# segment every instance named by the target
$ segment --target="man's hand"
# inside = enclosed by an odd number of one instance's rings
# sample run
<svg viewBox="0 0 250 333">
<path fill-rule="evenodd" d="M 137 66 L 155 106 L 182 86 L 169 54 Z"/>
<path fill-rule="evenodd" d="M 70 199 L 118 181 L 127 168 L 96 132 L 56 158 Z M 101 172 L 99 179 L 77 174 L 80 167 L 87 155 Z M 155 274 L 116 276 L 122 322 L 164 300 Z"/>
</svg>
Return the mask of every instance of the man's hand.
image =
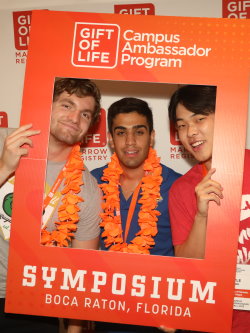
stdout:
<svg viewBox="0 0 250 333">
<path fill-rule="evenodd" d="M 208 211 L 209 201 L 213 201 L 217 203 L 217 205 L 220 205 L 220 200 L 224 198 L 222 193 L 223 189 L 221 185 L 217 182 L 211 179 L 212 175 L 215 173 L 216 169 L 214 169 L 214 168 L 209 170 L 207 174 L 200 183 L 196 186 L 195 191 L 197 199 L 197 214 L 201 217 L 207 217 L 208 213 Z"/>
<path fill-rule="evenodd" d="M 187 239 L 181 244 L 175 246 L 175 255 L 179 257 L 198 258 L 204 258 L 205 254 L 206 235 L 207 221 L 209 202 L 213 201 L 220 205 L 220 201 L 224 198 L 222 193 L 223 189 L 221 185 L 217 182 L 211 179 L 212 175 L 215 173 L 216 169 L 210 169 L 206 176 L 203 179 L 196 187 L 195 190 L 197 201 L 197 210 L 192 227 Z"/>
<path fill-rule="evenodd" d="M 26 144 L 32 147 L 32 141 L 29 137 L 40 133 L 40 130 L 31 130 L 32 124 L 28 124 L 22 126 L 9 135 L 5 140 L 2 153 L 0 160 L 0 170 L 1 176 L 0 183 L 4 182 L 16 169 L 19 166 L 20 158 L 28 153 L 28 148 L 22 146 Z"/>
</svg>

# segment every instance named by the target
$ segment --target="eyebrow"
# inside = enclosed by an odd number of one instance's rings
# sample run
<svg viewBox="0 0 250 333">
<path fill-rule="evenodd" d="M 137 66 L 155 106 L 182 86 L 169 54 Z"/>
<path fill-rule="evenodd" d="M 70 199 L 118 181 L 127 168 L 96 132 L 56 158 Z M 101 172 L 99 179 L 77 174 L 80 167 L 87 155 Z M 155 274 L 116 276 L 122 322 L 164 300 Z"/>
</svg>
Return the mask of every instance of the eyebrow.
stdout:
<svg viewBox="0 0 250 333">
<path fill-rule="evenodd" d="M 190 116 L 191 118 L 196 116 L 199 115 L 204 115 L 200 113 L 194 113 Z M 179 121 L 183 121 L 183 118 L 176 118 L 176 122 Z"/>
<path fill-rule="evenodd" d="M 63 103 L 67 102 L 68 103 L 72 106 L 76 106 L 76 104 L 74 102 L 67 98 L 62 99 L 60 102 Z M 81 111 L 83 112 L 87 112 L 91 114 L 94 112 L 93 110 L 89 109 L 85 109 Z"/>
<path fill-rule="evenodd" d="M 134 129 L 145 128 L 147 131 L 148 129 L 146 125 L 136 125 L 131 128 Z M 112 130 L 115 131 L 120 129 L 121 130 L 126 130 L 129 128 L 122 126 L 117 126 Z"/>
<path fill-rule="evenodd" d="M 63 98 L 60 102 L 66 102 L 72 105 L 75 105 L 75 103 L 71 101 L 71 100 L 67 98 Z"/>
</svg>

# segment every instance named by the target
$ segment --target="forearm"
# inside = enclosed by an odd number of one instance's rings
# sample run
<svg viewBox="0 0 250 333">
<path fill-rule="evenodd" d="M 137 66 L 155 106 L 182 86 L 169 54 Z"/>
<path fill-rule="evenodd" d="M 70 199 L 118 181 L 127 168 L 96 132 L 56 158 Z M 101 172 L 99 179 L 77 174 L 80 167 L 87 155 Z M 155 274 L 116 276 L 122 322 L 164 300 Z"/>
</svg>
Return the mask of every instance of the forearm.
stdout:
<svg viewBox="0 0 250 333">
<path fill-rule="evenodd" d="M 67 331 L 67 333 L 81 333 L 82 331 L 82 327 L 84 326 L 82 326 L 84 322 L 80 320 L 70 319 L 69 319 Z"/>
<path fill-rule="evenodd" d="M 11 173 L 5 166 L 1 160 L 0 161 L 0 187 L 4 184 L 9 177 L 10 177 Z"/>
<path fill-rule="evenodd" d="M 31 136 L 39 134 L 41 132 L 38 130 L 31 130 L 32 124 L 27 124 L 29 125 L 24 125 L 14 131 L 5 138 L 2 151 L 0 157 L 0 186 L 15 172 L 19 164 L 21 157 L 27 155 L 29 150 L 26 146 L 33 146 Z"/>
<path fill-rule="evenodd" d="M 180 245 L 176 245 L 175 248 L 175 255 L 178 257 L 195 258 L 199 259 L 203 259 L 205 255 L 206 235 L 207 222 L 207 218 L 198 214 L 196 214 L 193 225 L 188 237 L 185 242 Z"/>
<path fill-rule="evenodd" d="M 73 239 L 72 244 L 72 248 L 89 249 L 98 250 L 99 248 L 99 237 L 96 237 L 96 238 L 89 240 L 84 241 L 80 241 L 76 239 Z"/>
</svg>

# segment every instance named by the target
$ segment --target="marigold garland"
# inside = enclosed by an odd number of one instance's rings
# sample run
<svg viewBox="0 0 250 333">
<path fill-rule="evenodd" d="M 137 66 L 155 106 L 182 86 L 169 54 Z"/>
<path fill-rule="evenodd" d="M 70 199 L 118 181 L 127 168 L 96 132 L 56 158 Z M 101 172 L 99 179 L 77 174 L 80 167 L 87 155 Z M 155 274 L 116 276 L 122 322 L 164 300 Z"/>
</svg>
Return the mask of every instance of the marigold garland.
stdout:
<svg viewBox="0 0 250 333">
<path fill-rule="evenodd" d="M 101 215 L 102 221 L 100 226 L 104 228 L 102 236 L 107 238 L 104 240 L 106 248 L 110 247 L 109 250 L 114 251 L 133 253 L 149 254 L 149 251 L 155 244 L 154 238 L 158 232 L 157 223 L 160 212 L 156 210 L 157 204 L 160 197 L 160 186 L 162 182 L 162 168 L 160 164 L 160 159 L 157 155 L 155 150 L 150 148 L 148 156 L 144 163 L 145 176 L 142 178 L 141 191 L 141 196 L 138 202 L 141 204 L 140 211 L 138 215 L 138 223 L 140 227 L 140 231 L 136 235 L 134 239 L 128 244 L 124 243 L 122 233 L 123 233 L 120 213 L 115 216 L 115 212 L 120 212 L 120 201 L 119 194 L 120 176 L 123 172 L 116 154 L 112 155 L 111 160 L 104 172 L 102 180 L 107 182 L 100 185 L 104 194 L 103 198 L 104 202 L 102 206 L 104 211 Z"/>
<path fill-rule="evenodd" d="M 58 221 L 55 222 L 56 228 L 54 231 L 50 232 L 46 230 L 46 227 L 41 230 L 41 244 L 43 245 L 50 246 L 67 247 L 69 243 L 72 239 L 74 237 L 74 233 L 77 229 L 77 224 L 79 220 L 79 216 L 78 213 L 80 210 L 77 203 L 84 201 L 81 197 L 77 195 L 81 190 L 80 186 L 83 185 L 82 177 L 82 173 L 84 169 L 83 159 L 81 158 L 80 145 L 76 144 L 72 149 L 67 163 L 63 172 L 64 182 L 65 187 L 62 189 L 61 194 L 63 195 L 62 202 L 58 209 Z"/>
</svg>

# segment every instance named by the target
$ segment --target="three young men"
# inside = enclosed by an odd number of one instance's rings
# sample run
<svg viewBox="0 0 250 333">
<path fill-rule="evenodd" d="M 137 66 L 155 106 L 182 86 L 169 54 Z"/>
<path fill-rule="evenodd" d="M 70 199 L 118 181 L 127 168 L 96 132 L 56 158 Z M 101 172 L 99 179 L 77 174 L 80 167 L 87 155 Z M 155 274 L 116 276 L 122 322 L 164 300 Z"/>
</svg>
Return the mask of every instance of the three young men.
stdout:
<svg viewBox="0 0 250 333">
<path fill-rule="evenodd" d="M 58 175 L 61 174 L 61 185 L 54 192 L 54 196 L 58 198 L 58 203 L 65 198 L 64 193 L 61 195 L 64 179 L 69 174 L 67 167 L 71 162 L 71 157 L 78 159 L 77 169 L 79 180 L 80 193 L 71 193 L 74 198 L 81 197 L 85 200 L 76 202 L 80 210 L 78 221 L 74 221 L 76 226 L 76 230 L 71 240 L 71 247 L 90 249 L 98 249 L 99 243 L 99 230 L 101 198 L 100 191 L 95 180 L 90 174 L 86 167 L 84 169 L 80 158 L 79 145 L 89 128 L 98 118 L 100 111 L 100 93 L 97 87 L 92 81 L 85 79 L 60 79 L 55 81 L 51 120 L 46 181 L 46 187 L 51 191 Z M 10 133 L 7 129 L 1 129 L 2 154 L 0 160 L 0 192 L 8 191 L 4 197 L 13 191 L 13 180 L 9 181 L 19 164 L 21 158 L 28 153 L 28 148 L 23 148 L 24 143 L 32 148 L 32 135 L 39 135 L 40 131 L 32 129 L 32 124 L 27 124 Z M 6 280 L 9 234 L 1 228 L 0 241 L 0 271 L 1 275 L 0 286 L 1 310 L 0 327 L 3 332 L 20 332 L 23 326 L 23 332 L 56 332 L 58 324 L 50 318 L 20 315 L 10 315 L 4 313 L 4 303 Z M 57 229 L 54 222 L 58 220 L 57 203 L 56 207 L 48 202 L 45 211 L 46 218 L 41 243 L 47 245 L 57 245 L 66 246 L 64 233 Z M 10 221 L 11 217 L 11 211 L 5 209 L 5 220 Z M 68 222 L 59 217 L 62 225 Z M 69 229 L 63 229 L 67 233 Z"/>
<path fill-rule="evenodd" d="M 198 162 L 194 167 L 176 181 L 171 188 L 169 198 L 169 205 L 173 242 L 175 249 L 175 255 L 181 257 L 200 258 L 204 258 L 205 252 L 206 230 L 209 202 L 213 201 L 220 205 L 220 201 L 223 200 L 223 186 L 211 178 L 215 174 L 215 169 L 211 167 L 212 159 L 213 137 L 215 111 L 216 91 L 216 87 L 210 86 L 202 86 L 188 85 L 182 87 L 175 92 L 170 100 L 169 109 L 169 117 L 171 122 L 175 125 L 181 142 L 187 151 L 191 153 Z M 242 215 L 242 223 L 240 223 L 240 231 L 238 257 L 238 263 L 250 263 L 250 245 L 249 238 L 245 236 L 250 225 L 250 218 L 249 213 Z M 234 311 L 232 330 L 235 333 L 248 333 L 250 325 L 250 311 Z M 247 175 L 250 163 L 250 151 L 246 151 L 245 158 L 245 167 L 243 189 L 243 210 L 247 209 L 247 198 L 249 198 L 249 178 Z"/>
<path fill-rule="evenodd" d="M 173 250 L 168 209 L 168 195 L 171 185 L 180 175 L 171 169 L 161 164 L 153 148 L 155 133 L 153 127 L 153 118 L 151 109 L 145 101 L 135 98 L 124 98 L 110 105 L 108 112 L 108 125 L 109 131 L 108 136 L 110 145 L 114 152 L 110 164 L 92 171 L 101 186 L 105 196 L 103 207 L 102 222 L 101 246 L 102 250 L 172 256 Z M 154 328 L 125 325 L 103 323 L 97 325 L 96 332 L 111 332 L 115 331 L 126 332 L 154 332 Z"/>
<path fill-rule="evenodd" d="M 173 252 L 168 211 L 168 193 L 173 182 L 178 178 L 170 192 L 169 204 L 174 247 L 177 256 L 203 258 L 205 249 L 206 225 L 209 201 L 215 201 L 218 205 L 223 198 L 222 186 L 211 178 L 216 170 L 211 168 L 216 88 L 207 86 L 186 86 L 181 88 L 173 95 L 169 108 L 170 120 L 175 124 L 182 144 L 200 163 L 195 166 L 185 175 L 179 178 L 179 174 L 160 164 L 156 153 L 152 148 L 154 141 L 153 119 L 151 111 L 146 102 L 135 98 L 125 98 L 111 104 L 108 114 L 109 138 L 111 147 L 115 152 L 110 164 L 92 172 L 102 186 L 106 199 L 102 216 L 102 226 L 101 249 L 133 253 L 146 253 L 172 256 Z M 56 81 L 51 124 L 47 176 L 54 178 L 47 180 L 51 186 L 67 160 L 74 145 L 81 140 L 99 113 L 100 97 L 98 90 L 90 80 L 63 80 Z M 86 248 L 97 248 L 99 235 L 98 219 L 99 193 L 93 180 L 86 169 L 83 175 L 84 184 L 82 194 L 85 203 L 78 203 L 81 208 L 81 215 L 75 236 L 72 240 L 72 246 Z M 28 152 L 22 147 L 24 143 L 32 146 L 31 135 L 38 135 L 39 131 L 32 130 L 30 125 L 25 125 L 14 132 L 6 139 L 0 163 L 0 183 L 5 184 L 10 175 L 16 170 L 21 157 Z M 100 327 L 103 332 L 119 331 L 124 332 L 151 332 L 155 329 L 135 326 L 97 323 L 97 333 Z M 249 325 L 249 312 L 238 312 L 234 319 L 233 332 L 243 332 Z M 8 243 L 0 237 L 0 255 L 6 261 L 2 269 L 5 273 Z M 239 262 L 248 261 L 244 256 L 245 250 L 239 249 Z M 53 232 L 53 217 L 48 222 L 47 230 Z M 5 278 L 1 281 L 2 287 L 1 297 L 4 297 Z M 84 81 L 85 88 L 76 88 L 79 81 Z M 110 215 L 117 221 L 112 227 L 109 222 Z M 249 254 L 250 246 L 244 243 L 244 232 L 241 238 Z M 246 153 L 246 162 L 249 166 L 249 153 Z M 144 218 L 150 215 L 153 219 Z"/>
</svg>

